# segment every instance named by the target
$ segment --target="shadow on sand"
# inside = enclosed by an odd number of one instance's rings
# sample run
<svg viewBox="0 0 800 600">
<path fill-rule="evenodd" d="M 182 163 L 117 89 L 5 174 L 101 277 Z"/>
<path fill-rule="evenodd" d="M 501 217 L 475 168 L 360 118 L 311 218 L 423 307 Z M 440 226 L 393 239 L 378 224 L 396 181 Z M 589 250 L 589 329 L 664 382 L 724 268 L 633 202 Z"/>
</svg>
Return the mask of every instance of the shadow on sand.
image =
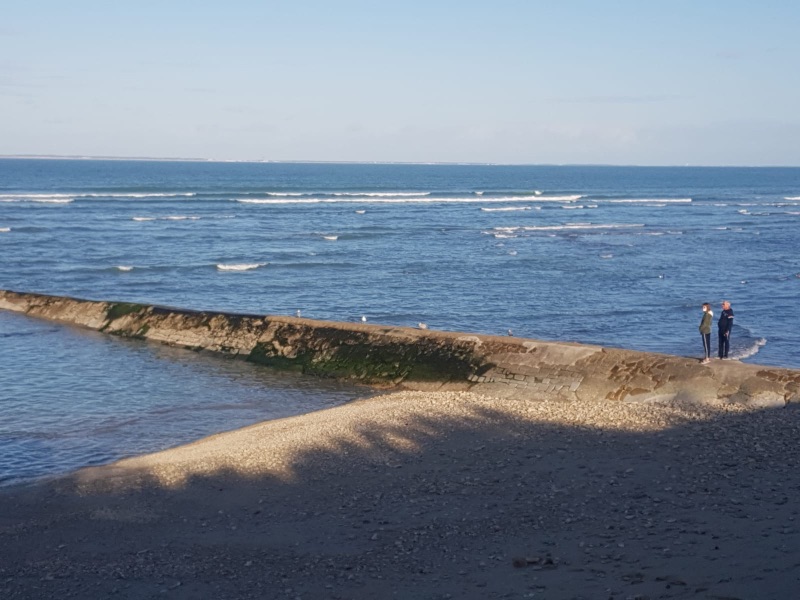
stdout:
<svg viewBox="0 0 800 600">
<path fill-rule="evenodd" d="M 414 599 L 475 598 L 784 598 L 798 588 L 800 558 L 798 447 L 800 416 L 797 407 L 699 416 L 684 412 L 661 430 L 642 425 L 639 431 L 592 427 L 579 420 L 568 426 L 535 416 L 526 419 L 482 403 L 464 417 L 428 417 L 422 411 L 389 419 L 387 426 L 355 425 L 355 435 L 337 435 L 334 416 L 327 446 L 297 446 L 281 473 L 244 474 L 225 467 L 169 487 L 142 472 L 132 481 L 100 478 L 81 491 L 79 475 L 49 483 L 0 492 L 0 596 L 4 598 L 390 598 Z M 266 463 L 276 446 L 266 438 L 260 451 Z"/>
</svg>

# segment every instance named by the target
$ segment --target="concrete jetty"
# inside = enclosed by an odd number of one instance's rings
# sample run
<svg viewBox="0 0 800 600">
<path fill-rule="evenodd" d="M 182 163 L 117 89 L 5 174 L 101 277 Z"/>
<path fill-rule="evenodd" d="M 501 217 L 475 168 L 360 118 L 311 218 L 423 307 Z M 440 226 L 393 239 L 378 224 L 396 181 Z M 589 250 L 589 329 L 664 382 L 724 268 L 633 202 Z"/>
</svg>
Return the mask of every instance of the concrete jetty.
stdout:
<svg viewBox="0 0 800 600">
<path fill-rule="evenodd" d="M 501 398 L 535 400 L 554 399 L 641 402 L 679 399 L 698 402 L 723 401 L 760 406 L 781 406 L 800 401 L 800 371 L 727 361 L 716 361 L 707 366 L 692 358 L 580 344 L 357 323 L 323 321 L 283 316 L 209 312 L 123 302 L 100 301 L 0 290 L 0 308 L 36 317 L 86 327 L 110 334 L 233 356 L 276 368 L 297 370 L 312 375 L 350 379 L 375 386 L 427 391 L 472 391 Z"/>
</svg>

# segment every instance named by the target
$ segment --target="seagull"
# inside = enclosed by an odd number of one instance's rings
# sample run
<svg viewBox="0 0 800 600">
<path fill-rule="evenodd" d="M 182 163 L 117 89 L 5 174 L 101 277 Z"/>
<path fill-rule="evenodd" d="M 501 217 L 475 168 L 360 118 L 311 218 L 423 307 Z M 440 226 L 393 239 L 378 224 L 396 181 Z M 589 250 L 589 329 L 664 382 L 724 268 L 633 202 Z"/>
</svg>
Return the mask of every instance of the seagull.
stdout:
<svg viewBox="0 0 800 600">
<path fill-rule="evenodd" d="M 296 311 L 296 317 L 300 318 L 301 316 L 301 310 L 299 309 L 297 310 Z"/>
<path fill-rule="evenodd" d="M 513 336 L 513 333 L 511 329 L 508 329 L 507 331 L 507 335 L 509 336 Z"/>
<path fill-rule="evenodd" d="M 418 324 L 418 328 L 424 330 L 428 329 L 428 327 L 426 323 L 420 322 Z"/>
<path fill-rule="evenodd" d="M 361 316 L 361 321 L 363 322 L 367 322 L 367 317 L 364 315 Z"/>
</svg>

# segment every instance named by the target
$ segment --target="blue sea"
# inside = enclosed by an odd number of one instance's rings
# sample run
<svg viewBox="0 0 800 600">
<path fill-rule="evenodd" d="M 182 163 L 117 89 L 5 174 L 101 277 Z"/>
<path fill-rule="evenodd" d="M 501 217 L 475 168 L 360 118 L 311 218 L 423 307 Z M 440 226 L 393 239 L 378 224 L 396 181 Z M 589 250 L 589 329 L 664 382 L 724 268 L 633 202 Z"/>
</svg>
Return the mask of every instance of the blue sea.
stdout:
<svg viewBox="0 0 800 600">
<path fill-rule="evenodd" d="M 731 353 L 746 362 L 800 368 L 800 327 L 796 326 L 800 292 L 800 168 L 732 168 L 181 162 L 164 161 L 0 159 L 0 288 L 93 299 L 137 302 L 206 310 L 292 315 L 312 318 L 412 326 L 424 321 L 429 328 L 588 343 L 698 357 L 703 350 L 698 330 L 702 302 L 711 302 L 717 318 L 721 299 L 729 299 L 736 314 Z M 339 404 L 368 392 L 352 385 L 274 373 L 245 363 L 93 333 L 0 311 L 0 483 L 15 482 L 170 446 L 249 423 Z"/>
</svg>

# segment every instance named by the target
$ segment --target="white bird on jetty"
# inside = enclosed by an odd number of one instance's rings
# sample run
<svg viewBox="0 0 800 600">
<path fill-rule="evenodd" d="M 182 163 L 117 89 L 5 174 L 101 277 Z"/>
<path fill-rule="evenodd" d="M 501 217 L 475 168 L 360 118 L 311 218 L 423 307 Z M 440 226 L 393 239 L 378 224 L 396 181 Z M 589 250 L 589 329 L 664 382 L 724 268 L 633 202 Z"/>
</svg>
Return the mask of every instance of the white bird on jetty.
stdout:
<svg viewBox="0 0 800 600">
<path fill-rule="evenodd" d="M 367 317 L 364 315 L 361 316 L 361 321 L 363 322 L 367 322 Z"/>
<path fill-rule="evenodd" d="M 511 329 L 508 329 L 507 331 L 507 335 L 509 336 L 513 336 L 513 333 Z"/>
<path fill-rule="evenodd" d="M 301 311 L 302 310 L 298 309 L 296 311 L 296 317 L 300 318 L 301 316 Z"/>
<path fill-rule="evenodd" d="M 418 324 L 418 328 L 424 330 L 428 329 L 428 327 L 426 323 L 420 322 Z"/>
</svg>

